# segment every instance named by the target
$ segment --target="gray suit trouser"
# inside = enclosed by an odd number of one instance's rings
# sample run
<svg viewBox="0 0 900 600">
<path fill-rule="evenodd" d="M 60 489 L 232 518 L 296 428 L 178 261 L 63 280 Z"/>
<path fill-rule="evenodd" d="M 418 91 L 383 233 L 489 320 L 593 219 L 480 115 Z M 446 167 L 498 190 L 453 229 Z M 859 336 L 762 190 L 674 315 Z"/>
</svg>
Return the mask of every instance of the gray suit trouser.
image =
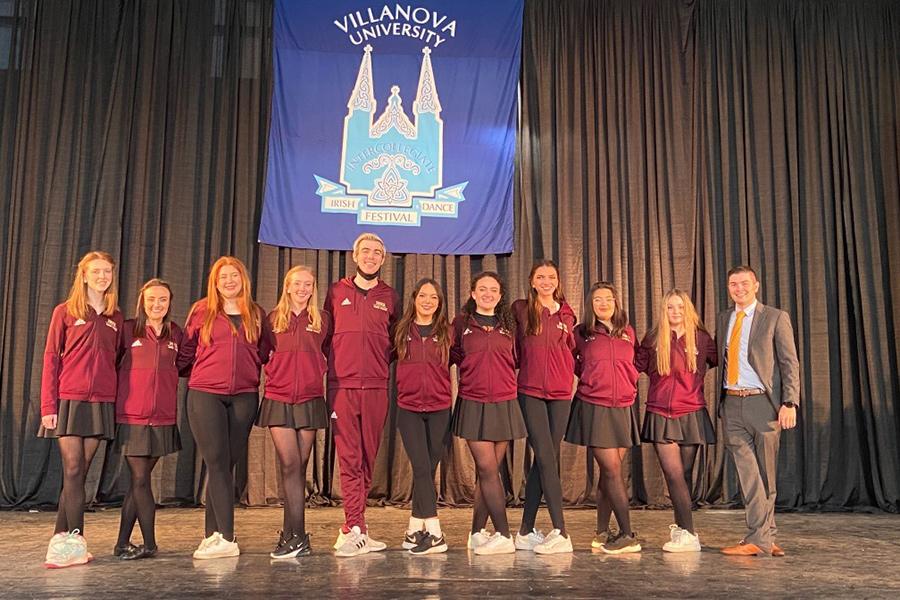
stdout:
<svg viewBox="0 0 900 600">
<path fill-rule="evenodd" d="M 777 531 L 774 516 L 776 493 L 776 473 L 781 429 L 775 409 L 766 394 L 744 397 L 725 396 L 722 413 L 724 421 L 726 445 L 735 462 L 745 507 L 745 515 L 748 532 L 744 539 L 770 553 Z"/>
</svg>

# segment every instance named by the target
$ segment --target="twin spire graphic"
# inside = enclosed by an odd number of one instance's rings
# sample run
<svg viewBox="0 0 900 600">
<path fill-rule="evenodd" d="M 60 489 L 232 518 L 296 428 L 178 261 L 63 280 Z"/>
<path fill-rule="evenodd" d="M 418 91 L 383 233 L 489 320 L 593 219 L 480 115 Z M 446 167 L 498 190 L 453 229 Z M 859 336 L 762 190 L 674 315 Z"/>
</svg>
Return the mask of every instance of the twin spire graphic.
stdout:
<svg viewBox="0 0 900 600">
<path fill-rule="evenodd" d="M 408 139 L 416 138 L 419 115 L 432 114 L 438 119 L 442 110 L 435 83 L 430 56 L 432 50 L 426 46 L 422 51 L 423 55 L 416 95 L 413 105 L 413 113 L 416 119 L 416 124 L 410 121 L 403 109 L 399 86 L 393 84 L 387 107 L 380 117 L 370 127 L 371 136 L 376 139 L 393 127 Z M 373 49 L 371 45 L 366 44 L 355 84 L 347 105 L 351 115 L 357 109 L 368 113 L 374 118 L 377 107 L 374 91 L 371 54 Z"/>
</svg>

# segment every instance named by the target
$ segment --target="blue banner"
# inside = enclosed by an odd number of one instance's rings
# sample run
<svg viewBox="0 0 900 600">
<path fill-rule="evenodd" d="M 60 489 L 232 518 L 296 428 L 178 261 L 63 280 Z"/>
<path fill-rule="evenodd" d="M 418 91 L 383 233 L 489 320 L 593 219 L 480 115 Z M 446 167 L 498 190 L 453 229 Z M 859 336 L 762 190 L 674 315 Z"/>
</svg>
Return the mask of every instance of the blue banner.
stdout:
<svg viewBox="0 0 900 600">
<path fill-rule="evenodd" d="M 512 199 L 523 0 L 421 0 L 415 3 L 348 0 L 276 0 L 274 23 L 274 82 L 266 186 L 259 241 L 278 246 L 346 250 L 363 230 L 380 234 L 391 253 L 471 254 L 510 253 L 513 249 L 513 218 Z"/>
</svg>

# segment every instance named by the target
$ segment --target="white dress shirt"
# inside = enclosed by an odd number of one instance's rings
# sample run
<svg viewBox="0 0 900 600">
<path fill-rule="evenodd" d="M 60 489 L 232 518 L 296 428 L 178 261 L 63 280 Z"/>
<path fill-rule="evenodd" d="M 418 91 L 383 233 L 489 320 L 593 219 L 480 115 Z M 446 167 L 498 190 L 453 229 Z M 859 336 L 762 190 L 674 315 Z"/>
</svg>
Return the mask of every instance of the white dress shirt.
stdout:
<svg viewBox="0 0 900 600">
<path fill-rule="evenodd" d="M 749 341 L 753 319 L 757 305 L 757 300 L 742 310 L 745 314 L 742 322 L 739 345 L 739 371 L 737 384 L 733 385 L 728 382 L 726 374 L 725 389 L 748 389 L 752 388 L 764 390 L 764 386 L 757 374 L 750 364 L 748 358 Z M 728 346 L 736 319 L 738 310 L 736 309 L 731 313 L 727 333 L 724 361 L 727 375 Z"/>
</svg>

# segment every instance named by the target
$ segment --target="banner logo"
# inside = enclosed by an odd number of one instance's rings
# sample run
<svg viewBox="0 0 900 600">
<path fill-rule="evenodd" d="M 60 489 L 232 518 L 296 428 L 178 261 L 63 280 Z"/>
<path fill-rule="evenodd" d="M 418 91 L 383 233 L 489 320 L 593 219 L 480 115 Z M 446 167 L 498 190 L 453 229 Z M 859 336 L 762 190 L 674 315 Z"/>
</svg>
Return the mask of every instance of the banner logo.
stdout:
<svg viewBox="0 0 900 600">
<path fill-rule="evenodd" d="M 398 85 L 392 86 L 387 106 L 377 118 L 372 67 L 372 46 L 367 45 L 347 104 L 348 110 L 344 123 L 339 183 L 316 174 L 322 213 L 354 213 L 359 225 L 421 226 L 421 217 L 457 218 L 467 181 L 443 188 L 443 121 L 440 116 L 441 108 L 428 47 L 424 48 L 412 120 L 405 113 Z"/>
</svg>

